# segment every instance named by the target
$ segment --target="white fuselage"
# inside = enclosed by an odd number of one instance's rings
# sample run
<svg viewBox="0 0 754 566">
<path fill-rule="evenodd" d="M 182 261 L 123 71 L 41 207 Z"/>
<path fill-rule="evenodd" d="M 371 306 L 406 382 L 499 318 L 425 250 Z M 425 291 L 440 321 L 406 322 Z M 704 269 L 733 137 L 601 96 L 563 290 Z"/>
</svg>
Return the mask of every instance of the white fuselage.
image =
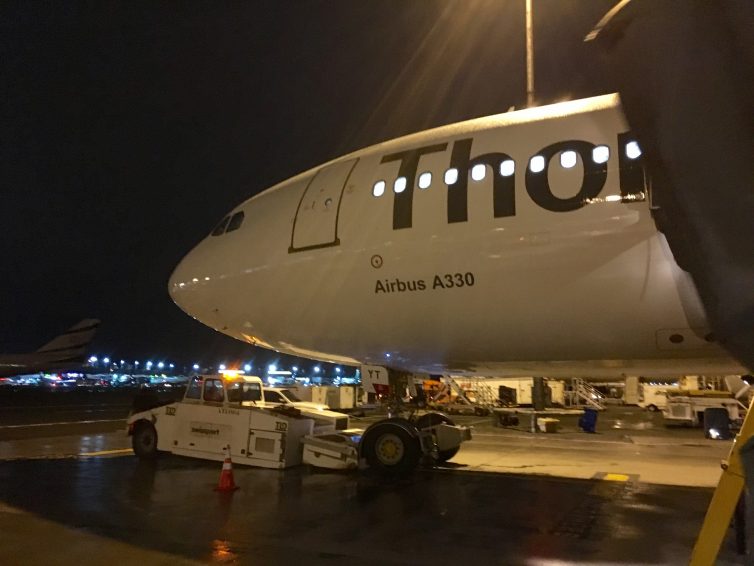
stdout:
<svg viewBox="0 0 754 566">
<path fill-rule="evenodd" d="M 737 373 L 743 370 L 723 349 L 705 340 L 708 331 L 703 310 L 689 276 L 679 268 L 650 214 L 650 196 L 616 94 L 472 120 L 401 138 L 356 152 L 290 179 L 244 202 L 230 214 L 244 213 L 239 228 L 203 240 L 179 265 L 168 284 L 172 297 L 182 309 L 205 324 L 241 340 L 294 355 L 343 363 L 366 363 L 431 373 L 502 375 L 589 376 Z"/>
</svg>

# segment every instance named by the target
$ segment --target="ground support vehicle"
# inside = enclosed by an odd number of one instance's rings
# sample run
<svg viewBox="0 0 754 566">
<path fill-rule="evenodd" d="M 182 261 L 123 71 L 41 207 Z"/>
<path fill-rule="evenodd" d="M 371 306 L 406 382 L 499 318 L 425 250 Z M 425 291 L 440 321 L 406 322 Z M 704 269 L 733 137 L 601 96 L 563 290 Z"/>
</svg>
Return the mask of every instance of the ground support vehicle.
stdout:
<svg viewBox="0 0 754 566">
<path fill-rule="evenodd" d="M 293 390 L 289 388 L 277 387 L 263 387 L 263 394 L 264 406 L 266 408 L 283 406 L 292 407 L 299 410 L 303 415 L 315 420 L 315 433 L 324 432 L 328 429 L 330 425 L 334 425 L 336 430 L 344 430 L 348 428 L 349 424 L 349 417 L 343 413 L 329 410 L 329 407 L 325 404 L 308 401 L 303 401 L 297 397 Z"/>
<path fill-rule="evenodd" d="M 637 404 L 639 407 L 644 408 L 652 412 L 656 412 L 665 409 L 667 402 L 667 391 L 677 391 L 679 388 L 678 384 L 641 384 L 640 389 L 640 398 Z"/>
<path fill-rule="evenodd" d="M 685 424 L 693 426 L 703 425 L 704 411 L 711 408 L 725 408 L 732 423 L 741 423 L 744 411 L 742 405 L 728 392 L 704 390 L 696 390 L 684 391 L 667 391 L 667 401 L 663 413 L 665 424 Z"/>
<path fill-rule="evenodd" d="M 408 473 L 422 461 L 430 465 L 447 461 L 457 454 L 462 442 L 471 439 L 471 428 L 454 425 L 450 418 L 441 413 L 431 412 L 417 416 L 412 414 L 406 418 L 400 417 L 389 418 L 375 423 L 365 430 L 354 429 L 335 433 L 308 436 L 303 439 L 303 461 L 314 466 L 335 469 L 371 468 L 384 473 Z"/>
<path fill-rule="evenodd" d="M 421 385 L 426 406 L 433 409 L 451 414 L 474 414 L 480 416 L 488 415 L 493 407 L 499 404 L 491 388 L 475 383 L 475 387 L 461 387 L 453 377 L 443 377 L 440 381 L 434 380 L 422 380 Z"/>
<path fill-rule="evenodd" d="M 190 380 L 183 400 L 132 414 L 127 421 L 134 451 L 140 458 L 152 458 L 160 451 L 167 451 L 180 455 L 223 461 L 225 447 L 230 446 L 231 456 L 238 463 L 271 468 L 283 468 L 301 464 L 300 442 L 303 437 L 314 432 L 316 422 L 296 409 L 285 407 L 264 408 L 260 378 L 238 377 L 228 379 L 218 376 L 196 376 Z M 327 431 L 335 431 L 335 426 L 331 423 Z"/>
<path fill-rule="evenodd" d="M 235 463 L 272 468 L 287 468 L 305 461 L 313 465 L 335 469 L 370 467 L 385 473 L 404 473 L 413 470 L 423 459 L 433 462 L 442 462 L 453 457 L 464 440 L 470 439 L 470 428 L 454 426 L 448 417 L 439 413 L 428 413 L 417 417 L 384 419 L 364 430 L 336 430 L 337 420 L 319 422 L 298 408 L 287 405 L 264 407 L 263 383 L 259 378 L 245 377 L 197 376 L 191 380 L 182 401 L 152 408 L 132 414 L 127 421 L 135 453 L 142 458 L 155 457 L 158 451 L 168 451 L 176 454 L 220 461 L 224 459 L 224 450 L 228 445 Z"/>
</svg>

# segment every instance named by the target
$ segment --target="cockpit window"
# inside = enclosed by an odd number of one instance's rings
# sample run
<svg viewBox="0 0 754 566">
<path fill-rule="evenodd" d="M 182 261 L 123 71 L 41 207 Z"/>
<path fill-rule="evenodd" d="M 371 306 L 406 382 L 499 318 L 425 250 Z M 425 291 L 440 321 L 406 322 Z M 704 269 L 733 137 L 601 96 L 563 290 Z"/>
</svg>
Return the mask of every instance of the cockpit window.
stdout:
<svg viewBox="0 0 754 566">
<path fill-rule="evenodd" d="M 227 227 L 226 233 L 236 230 L 240 227 L 244 219 L 244 211 L 239 211 L 231 217 Z"/>
<path fill-rule="evenodd" d="M 213 236 L 218 236 L 224 233 L 227 225 L 228 225 L 231 216 L 227 216 L 221 220 L 219 224 L 215 227 L 211 234 Z"/>
</svg>

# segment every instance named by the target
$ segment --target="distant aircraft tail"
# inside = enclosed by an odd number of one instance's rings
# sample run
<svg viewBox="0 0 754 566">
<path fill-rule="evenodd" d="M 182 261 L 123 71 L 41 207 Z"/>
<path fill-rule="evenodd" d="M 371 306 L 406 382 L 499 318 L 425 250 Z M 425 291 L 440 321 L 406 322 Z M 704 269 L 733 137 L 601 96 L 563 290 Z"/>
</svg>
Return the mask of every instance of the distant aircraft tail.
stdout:
<svg viewBox="0 0 754 566">
<path fill-rule="evenodd" d="M 93 338 L 100 324 L 100 320 L 94 319 L 84 319 L 40 348 L 37 353 L 54 355 L 55 359 L 61 361 L 82 361 L 86 355 L 87 349 Z"/>
</svg>

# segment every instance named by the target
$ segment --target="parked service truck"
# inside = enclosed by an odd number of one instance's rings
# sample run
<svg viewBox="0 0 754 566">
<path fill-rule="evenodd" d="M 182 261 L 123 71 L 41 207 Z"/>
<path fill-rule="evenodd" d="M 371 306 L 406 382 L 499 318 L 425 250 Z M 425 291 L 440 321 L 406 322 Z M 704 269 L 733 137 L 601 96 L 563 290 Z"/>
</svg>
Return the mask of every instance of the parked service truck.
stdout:
<svg viewBox="0 0 754 566">
<path fill-rule="evenodd" d="M 685 424 L 693 426 L 699 426 L 703 424 L 705 410 L 711 408 L 722 408 L 726 409 L 731 422 L 741 422 L 743 415 L 741 404 L 730 393 L 722 391 L 700 390 L 679 390 L 667 392 L 667 403 L 663 411 L 663 416 L 666 424 Z"/>
<path fill-rule="evenodd" d="M 134 451 L 139 458 L 152 458 L 160 451 L 219 461 L 224 460 L 224 449 L 229 446 L 231 455 L 237 463 L 270 468 L 285 468 L 305 462 L 325 468 L 342 469 L 366 466 L 388 473 L 404 473 L 416 468 L 423 456 L 442 462 L 453 457 L 464 440 L 470 439 L 470 428 L 454 425 L 446 416 L 439 413 L 427 413 L 415 419 L 389 418 L 375 423 L 365 430 L 347 429 L 348 417 L 343 414 L 291 402 L 272 405 L 265 403 L 264 386 L 260 378 L 251 376 L 200 375 L 191 378 L 183 400 L 134 413 L 126 420 Z"/>
<path fill-rule="evenodd" d="M 640 398 L 637 406 L 653 412 L 664 410 L 667 402 L 667 391 L 676 391 L 680 388 L 678 384 L 652 384 L 644 383 L 640 385 Z"/>
</svg>

